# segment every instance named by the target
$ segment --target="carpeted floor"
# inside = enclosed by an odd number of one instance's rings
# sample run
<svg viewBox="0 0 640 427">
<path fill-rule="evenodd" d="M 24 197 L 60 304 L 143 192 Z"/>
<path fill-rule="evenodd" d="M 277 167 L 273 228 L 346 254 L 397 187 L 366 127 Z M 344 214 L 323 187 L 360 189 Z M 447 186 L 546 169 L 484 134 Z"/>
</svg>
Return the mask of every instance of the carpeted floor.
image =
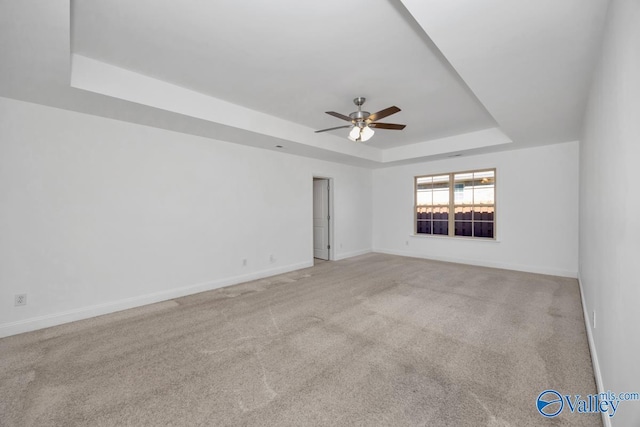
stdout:
<svg viewBox="0 0 640 427">
<path fill-rule="evenodd" d="M 553 419 L 545 419 L 536 411 L 536 399 L 541 391 L 552 388 L 569 395 L 596 393 L 586 336 L 577 280 L 378 254 L 370 254 L 342 261 L 319 263 L 313 268 L 0 340 L 0 425 L 7 426 L 219 425 L 224 426 L 384 425 L 415 426 L 600 426 L 600 416 L 563 413 Z"/>
</svg>

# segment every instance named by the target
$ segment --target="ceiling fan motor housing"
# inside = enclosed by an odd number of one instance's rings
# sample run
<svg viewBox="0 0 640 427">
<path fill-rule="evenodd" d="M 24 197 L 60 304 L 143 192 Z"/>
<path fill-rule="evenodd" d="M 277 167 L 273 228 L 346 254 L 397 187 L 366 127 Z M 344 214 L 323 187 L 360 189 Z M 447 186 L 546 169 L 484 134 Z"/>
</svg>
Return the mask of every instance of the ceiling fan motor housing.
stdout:
<svg viewBox="0 0 640 427">
<path fill-rule="evenodd" d="M 367 99 L 363 97 L 358 97 L 353 100 L 354 104 L 358 107 L 358 111 L 350 113 L 349 117 L 354 120 L 354 125 L 355 125 L 361 128 L 366 126 L 365 120 L 370 116 L 370 113 L 366 111 L 361 111 L 361 107 Z"/>
<path fill-rule="evenodd" d="M 349 114 L 349 117 L 353 119 L 356 123 L 364 122 L 370 115 L 370 113 L 366 111 L 357 111 Z"/>
</svg>

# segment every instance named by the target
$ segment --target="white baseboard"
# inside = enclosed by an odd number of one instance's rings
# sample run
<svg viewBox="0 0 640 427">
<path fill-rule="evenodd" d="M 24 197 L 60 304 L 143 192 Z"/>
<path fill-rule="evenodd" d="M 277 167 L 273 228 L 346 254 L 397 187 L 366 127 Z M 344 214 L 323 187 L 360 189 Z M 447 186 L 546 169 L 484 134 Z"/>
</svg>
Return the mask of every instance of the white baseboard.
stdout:
<svg viewBox="0 0 640 427">
<path fill-rule="evenodd" d="M 364 249 L 362 250 L 354 251 L 336 254 L 334 258 L 335 261 L 340 260 L 366 254 L 372 252 L 372 250 L 370 249 Z"/>
<path fill-rule="evenodd" d="M 313 260 L 309 261 L 227 278 L 167 290 L 133 297 L 111 302 L 73 309 L 63 312 L 49 314 L 7 323 L 0 324 L 0 338 L 45 328 L 129 309 L 215 289 L 285 273 L 313 266 Z"/>
<path fill-rule="evenodd" d="M 534 273 L 564 277 L 577 278 L 577 272 L 573 271 L 553 269 L 539 267 L 514 264 L 489 262 L 481 260 L 454 258 L 433 256 L 407 251 L 402 251 L 389 249 L 375 248 L 374 247 L 373 252 L 395 255 L 439 261 L 456 263 L 487 267 Z"/>
<path fill-rule="evenodd" d="M 596 384 L 597 392 L 601 394 L 605 392 L 595 344 L 593 336 L 592 326 L 590 321 L 590 317 L 588 313 L 582 282 L 578 276 L 579 286 L 582 306 L 583 308 L 583 314 L 588 341 L 592 362 Z M 606 412 L 601 412 L 604 427 L 611 427 L 611 419 Z"/>
</svg>

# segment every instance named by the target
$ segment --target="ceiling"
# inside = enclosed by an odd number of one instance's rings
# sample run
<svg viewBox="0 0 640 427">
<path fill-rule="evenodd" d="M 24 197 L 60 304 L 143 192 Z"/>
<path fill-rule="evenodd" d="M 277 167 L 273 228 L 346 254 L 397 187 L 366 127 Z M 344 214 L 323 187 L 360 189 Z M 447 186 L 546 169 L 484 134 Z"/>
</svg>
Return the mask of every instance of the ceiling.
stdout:
<svg viewBox="0 0 640 427">
<path fill-rule="evenodd" d="M 507 0 L 367 0 L 307 2 L 288 0 L 246 3 L 237 1 L 95 0 L 90 2 L 62 0 L 28 0 L 0 3 L 0 95 L 255 147 L 284 150 L 290 153 L 370 167 L 426 160 L 458 154 L 483 152 L 578 140 L 591 72 L 597 56 L 608 0 L 577 0 L 522 2 Z M 395 104 L 403 110 L 381 121 L 408 125 L 403 131 L 379 130 L 366 144 L 346 140 L 348 128 L 317 134 L 313 131 L 345 124 L 324 111 L 354 112 L 353 97 L 366 96 L 365 110 L 374 112 Z"/>
</svg>

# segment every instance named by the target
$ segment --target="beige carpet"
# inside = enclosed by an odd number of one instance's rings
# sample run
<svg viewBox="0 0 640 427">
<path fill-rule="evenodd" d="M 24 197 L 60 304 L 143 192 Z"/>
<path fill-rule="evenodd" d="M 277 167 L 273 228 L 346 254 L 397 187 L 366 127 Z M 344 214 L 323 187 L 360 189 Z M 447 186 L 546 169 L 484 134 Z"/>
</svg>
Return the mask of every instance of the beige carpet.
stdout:
<svg viewBox="0 0 640 427">
<path fill-rule="evenodd" d="M 534 406 L 539 393 L 550 388 L 566 393 L 585 395 L 596 392 L 576 280 L 377 254 L 370 254 L 342 261 L 319 263 L 313 268 L 0 340 L 0 425 L 7 426 L 219 425 L 272 426 L 336 425 L 511 426 L 601 425 L 599 415 L 562 414 L 555 419 L 544 419 Z"/>
</svg>

